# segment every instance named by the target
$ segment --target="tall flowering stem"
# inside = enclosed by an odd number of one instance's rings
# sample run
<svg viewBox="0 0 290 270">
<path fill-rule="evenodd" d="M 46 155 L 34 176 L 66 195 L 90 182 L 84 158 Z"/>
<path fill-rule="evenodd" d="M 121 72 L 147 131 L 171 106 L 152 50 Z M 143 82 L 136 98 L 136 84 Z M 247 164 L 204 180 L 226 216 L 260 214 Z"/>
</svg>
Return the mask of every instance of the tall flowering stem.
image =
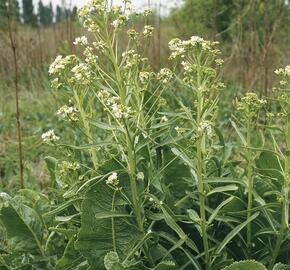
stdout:
<svg viewBox="0 0 290 270">
<path fill-rule="evenodd" d="M 193 36 L 190 40 L 182 41 L 178 39 L 174 39 L 169 43 L 169 47 L 172 52 L 170 58 L 173 59 L 182 59 L 182 67 L 184 76 L 183 81 L 186 86 L 191 89 L 195 99 L 194 104 L 193 116 L 189 119 L 196 130 L 193 140 L 196 147 L 196 157 L 195 157 L 197 185 L 199 197 L 199 206 L 201 234 L 204 250 L 204 263 L 207 270 L 211 270 L 212 264 L 208 231 L 208 223 L 206 209 L 206 197 L 207 187 L 204 181 L 206 174 L 206 160 L 209 154 L 210 147 L 206 147 L 211 141 L 212 131 L 212 127 L 215 117 L 218 99 L 218 93 L 224 86 L 219 80 L 217 69 L 224 62 L 216 57 L 221 53 L 215 47 L 217 43 L 204 40 L 203 38 Z M 182 128 L 177 127 L 176 130 L 179 134 Z"/>
<path fill-rule="evenodd" d="M 245 147 L 246 147 L 245 154 L 247 164 L 246 169 L 247 193 L 247 220 L 249 220 L 252 214 L 253 202 L 253 189 L 254 184 L 253 182 L 254 178 L 254 174 L 253 165 L 255 156 L 252 150 L 253 145 L 252 140 L 252 135 L 255 128 L 257 124 L 259 117 L 259 113 L 262 107 L 266 104 L 266 100 L 260 99 L 257 94 L 252 92 L 249 92 L 239 100 L 236 101 L 236 105 L 238 113 L 239 113 L 238 118 L 241 124 L 245 129 L 246 134 L 246 138 Z M 248 256 L 250 257 L 252 245 L 252 226 L 251 222 L 248 222 L 247 227 L 247 240 Z"/>
<path fill-rule="evenodd" d="M 284 181 L 281 194 L 281 219 L 280 228 L 277 237 L 271 261 L 269 267 L 270 270 L 273 269 L 277 259 L 286 233 L 289 228 L 289 198 L 290 180 L 290 176 L 289 172 L 290 168 L 290 156 L 289 152 L 290 146 L 290 92 L 290 66 L 287 66 L 283 69 L 279 69 L 274 72 L 281 78 L 280 83 L 279 94 L 278 98 L 282 109 L 282 111 L 279 116 L 285 119 L 286 124 L 283 133 L 285 141 L 286 147 L 286 152 L 284 156 Z"/>
</svg>

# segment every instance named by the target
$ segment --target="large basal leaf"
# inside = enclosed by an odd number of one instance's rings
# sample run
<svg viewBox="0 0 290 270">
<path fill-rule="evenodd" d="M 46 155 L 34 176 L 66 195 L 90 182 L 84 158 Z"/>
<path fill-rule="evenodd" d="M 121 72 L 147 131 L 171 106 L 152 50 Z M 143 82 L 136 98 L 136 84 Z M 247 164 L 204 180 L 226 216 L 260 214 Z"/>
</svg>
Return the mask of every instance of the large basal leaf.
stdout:
<svg viewBox="0 0 290 270">
<path fill-rule="evenodd" d="M 266 270 L 265 266 L 262 264 L 258 262 L 251 260 L 245 260 L 247 261 L 242 261 L 233 263 L 232 265 L 228 266 L 222 270 Z"/>
<path fill-rule="evenodd" d="M 121 262 L 119 257 L 117 253 L 113 252 L 110 252 L 105 256 L 104 261 L 105 269 L 108 270 L 172 270 L 176 269 L 176 266 L 174 262 L 170 261 L 163 261 L 159 263 L 156 267 L 152 268 L 148 268 L 143 265 L 142 262 L 138 262 L 132 265 L 126 266 L 124 266 Z"/>
<path fill-rule="evenodd" d="M 280 162 L 278 158 L 274 153 L 267 151 L 263 151 L 260 155 L 256 162 L 257 168 L 258 168 L 260 173 L 271 178 L 277 179 L 281 180 L 279 179 L 283 178 L 283 175 L 281 167 L 284 164 L 280 164 Z"/>
<path fill-rule="evenodd" d="M 43 233 L 44 228 L 39 216 L 35 211 L 35 210 L 22 203 L 18 200 L 14 199 L 5 193 L 0 193 L 0 219 L 2 223 L 6 230 L 8 239 L 9 246 L 13 251 L 26 252 L 37 252 L 43 253 L 41 244 Z"/>
<path fill-rule="evenodd" d="M 75 267 L 81 263 L 83 259 L 80 253 L 76 250 L 75 249 L 74 245 L 76 238 L 75 236 L 72 236 L 69 240 L 65 249 L 63 256 L 58 260 L 56 265 L 55 270 L 64 270 L 69 269 Z"/>
<path fill-rule="evenodd" d="M 104 258 L 106 254 L 112 251 L 116 251 L 121 258 L 125 257 L 136 243 L 142 236 L 141 232 L 132 223 L 133 217 L 126 217 L 129 213 L 125 211 L 125 203 L 121 198 L 118 193 L 116 193 L 115 204 L 115 211 L 112 213 L 112 203 L 114 191 L 102 182 L 100 182 L 94 186 L 85 194 L 85 198 L 82 204 L 82 212 L 81 210 L 82 224 L 78 235 L 78 239 L 76 243 L 76 247 L 87 259 L 91 267 L 90 269 L 100 270 L 104 269 Z"/>
</svg>

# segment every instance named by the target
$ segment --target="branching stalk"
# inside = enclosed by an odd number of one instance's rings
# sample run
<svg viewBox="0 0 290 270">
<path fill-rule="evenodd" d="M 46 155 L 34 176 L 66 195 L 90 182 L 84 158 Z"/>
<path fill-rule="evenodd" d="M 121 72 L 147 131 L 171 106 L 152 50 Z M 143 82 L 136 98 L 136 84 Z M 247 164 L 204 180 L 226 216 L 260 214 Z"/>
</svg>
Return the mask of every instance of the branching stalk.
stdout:
<svg viewBox="0 0 290 270">
<path fill-rule="evenodd" d="M 247 162 L 247 181 L 248 193 L 247 214 L 247 219 L 251 219 L 250 218 L 252 214 L 253 198 L 253 166 L 252 151 L 250 150 L 251 144 L 251 134 L 252 130 L 251 126 L 251 122 L 249 119 L 247 122 L 247 136 L 246 140 L 247 144 L 247 150 L 246 154 Z M 248 255 L 250 258 L 252 243 L 252 238 L 251 240 L 252 234 L 252 225 L 250 221 L 247 225 L 247 241 Z"/>
<path fill-rule="evenodd" d="M 202 150 L 202 143 L 203 145 L 202 134 L 197 141 L 196 148 L 197 146 L 197 175 L 198 187 L 200 206 L 201 227 L 205 258 L 206 270 L 210 270 L 211 268 L 211 262 L 209 250 L 209 246 L 207 232 L 207 222 L 205 204 L 204 184 L 203 181 L 203 168 L 204 162 Z M 197 106 L 197 125 L 199 126 L 202 120 L 202 99 L 200 91 L 198 91 Z"/>
<path fill-rule="evenodd" d="M 284 174 L 284 182 L 282 194 L 282 204 L 281 221 L 280 230 L 279 230 L 272 258 L 269 266 L 269 270 L 272 270 L 277 259 L 280 251 L 281 247 L 285 234 L 286 231 L 288 227 L 288 220 L 286 220 L 286 213 L 289 211 L 288 206 L 288 192 L 290 177 L 289 173 L 290 165 L 290 157 L 288 153 L 287 152 L 285 157 Z M 285 132 L 287 151 L 290 147 L 290 118 L 288 115 L 287 122 L 287 126 Z"/>
</svg>

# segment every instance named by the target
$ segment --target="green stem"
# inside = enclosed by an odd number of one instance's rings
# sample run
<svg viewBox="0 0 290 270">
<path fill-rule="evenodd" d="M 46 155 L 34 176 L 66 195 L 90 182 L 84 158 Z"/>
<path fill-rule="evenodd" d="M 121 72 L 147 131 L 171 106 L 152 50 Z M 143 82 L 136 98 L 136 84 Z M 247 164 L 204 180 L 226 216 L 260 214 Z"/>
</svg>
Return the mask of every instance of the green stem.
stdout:
<svg viewBox="0 0 290 270">
<path fill-rule="evenodd" d="M 127 132 L 126 136 L 126 140 L 128 152 L 128 170 L 130 181 L 130 185 L 132 197 L 132 202 L 133 208 L 138 226 L 141 231 L 144 231 L 140 206 L 137 186 L 136 179 L 136 166 L 135 155 L 131 141 L 128 132 Z"/>
<path fill-rule="evenodd" d="M 86 114 L 83 108 L 83 105 L 76 91 L 74 91 L 75 100 L 76 100 L 78 108 L 85 131 L 85 135 L 87 136 L 89 144 L 93 144 L 93 141 L 90 127 L 88 122 L 86 119 Z M 96 169 L 98 165 L 98 160 L 97 156 L 96 151 L 95 149 L 90 149 L 90 153 L 94 167 L 94 169 Z"/>
<path fill-rule="evenodd" d="M 144 228 L 142 214 L 142 207 L 140 202 L 139 197 L 136 179 L 136 160 L 134 148 L 132 141 L 130 137 L 130 133 L 127 126 L 125 121 L 126 133 L 126 143 L 128 154 L 128 163 L 127 168 L 129 176 L 130 182 L 130 186 L 132 198 L 132 205 L 133 211 L 136 217 L 136 221 L 139 229 L 144 233 Z M 123 81 L 120 68 L 118 65 L 118 61 L 117 56 L 114 51 L 113 45 L 107 28 L 106 31 L 106 42 L 109 52 L 109 57 L 113 65 L 116 76 L 116 82 L 119 92 L 120 100 L 122 105 L 126 105 L 126 90 L 123 86 Z M 149 251 L 146 243 L 144 243 L 144 252 L 149 261 L 150 265 L 154 267 L 154 261 Z"/>
<path fill-rule="evenodd" d="M 113 251 L 116 252 L 117 252 L 116 238 L 115 225 L 115 221 L 114 217 L 111 218 L 112 232 L 112 237 Z M 112 209 L 111 207 L 112 212 L 115 212 L 115 199 L 117 190 L 114 190 L 112 201 Z"/>
<path fill-rule="evenodd" d="M 205 204 L 204 184 L 203 181 L 203 165 L 204 163 L 202 149 L 202 142 L 203 144 L 202 136 L 204 136 L 200 134 L 199 136 L 200 136 L 198 140 L 197 141 L 197 173 L 198 189 L 199 195 L 200 209 L 201 227 L 202 233 L 203 247 L 204 245 L 205 258 L 206 270 L 210 270 L 211 268 L 211 262 L 209 250 L 209 246 L 207 232 L 207 222 Z M 197 108 L 197 122 L 198 126 L 200 125 L 202 117 L 202 99 L 199 92 L 198 91 Z"/>
<path fill-rule="evenodd" d="M 289 186 L 290 174 L 289 176 L 290 162 L 290 158 L 288 153 L 286 153 L 284 169 L 284 178 L 283 193 L 283 197 L 281 217 L 281 226 L 278 235 L 273 253 L 273 255 L 269 266 L 269 270 L 272 270 L 279 254 L 281 247 L 285 234 L 286 231 L 288 227 L 288 220 L 286 220 L 285 215 L 286 212 L 289 211 L 288 206 L 288 196 L 286 199 L 285 195 L 289 196 L 288 195 L 288 192 L 284 192 Z M 287 150 L 287 152 L 290 147 L 290 118 L 288 115 L 287 123 L 287 127 L 285 131 L 285 133 Z"/>
<path fill-rule="evenodd" d="M 252 121 L 248 120 L 247 125 L 247 151 L 246 155 L 247 161 L 247 179 L 248 195 L 247 214 L 247 218 L 248 220 L 251 216 L 252 212 L 253 200 L 253 166 L 252 153 L 250 149 L 251 145 L 251 130 L 252 132 L 251 126 L 251 122 Z M 251 255 L 252 241 L 252 225 L 250 221 L 247 225 L 247 239 L 248 257 L 252 256 Z"/>
</svg>

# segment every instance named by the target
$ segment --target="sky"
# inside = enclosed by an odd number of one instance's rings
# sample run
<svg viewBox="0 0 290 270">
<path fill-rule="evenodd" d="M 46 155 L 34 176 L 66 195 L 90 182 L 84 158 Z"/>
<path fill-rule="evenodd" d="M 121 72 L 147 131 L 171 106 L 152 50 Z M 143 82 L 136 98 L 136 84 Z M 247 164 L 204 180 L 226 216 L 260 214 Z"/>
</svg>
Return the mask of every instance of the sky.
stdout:
<svg viewBox="0 0 290 270">
<path fill-rule="evenodd" d="M 175 6 L 181 0 L 149 0 L 152 7 L 156 6 L 154 5 L 159 5 L 159 3 L 162 3 L 163 9 L 169 9 Z M 88 0 L 65 0 L 66 4 L 69 5 L 71 1 L 72 6 L 76 6 L 80 7 L 86 3 L 87 1 Z M 137 8 L 141 8 L 148 5 L 148 0 L 132 0 L 132 2 Z M 54 6 L 58 4 L 61 5 L 62 0 L 42 0 L 45 4 L 49 4 L 49 2 L 52 2 Z M 121 4 L 122 2 L 122 0 L 114 0 L 114 4 Z M 37 4 L 38 2 L 38 0 L 34 0 L 34 3 Z"/>
</svg>

